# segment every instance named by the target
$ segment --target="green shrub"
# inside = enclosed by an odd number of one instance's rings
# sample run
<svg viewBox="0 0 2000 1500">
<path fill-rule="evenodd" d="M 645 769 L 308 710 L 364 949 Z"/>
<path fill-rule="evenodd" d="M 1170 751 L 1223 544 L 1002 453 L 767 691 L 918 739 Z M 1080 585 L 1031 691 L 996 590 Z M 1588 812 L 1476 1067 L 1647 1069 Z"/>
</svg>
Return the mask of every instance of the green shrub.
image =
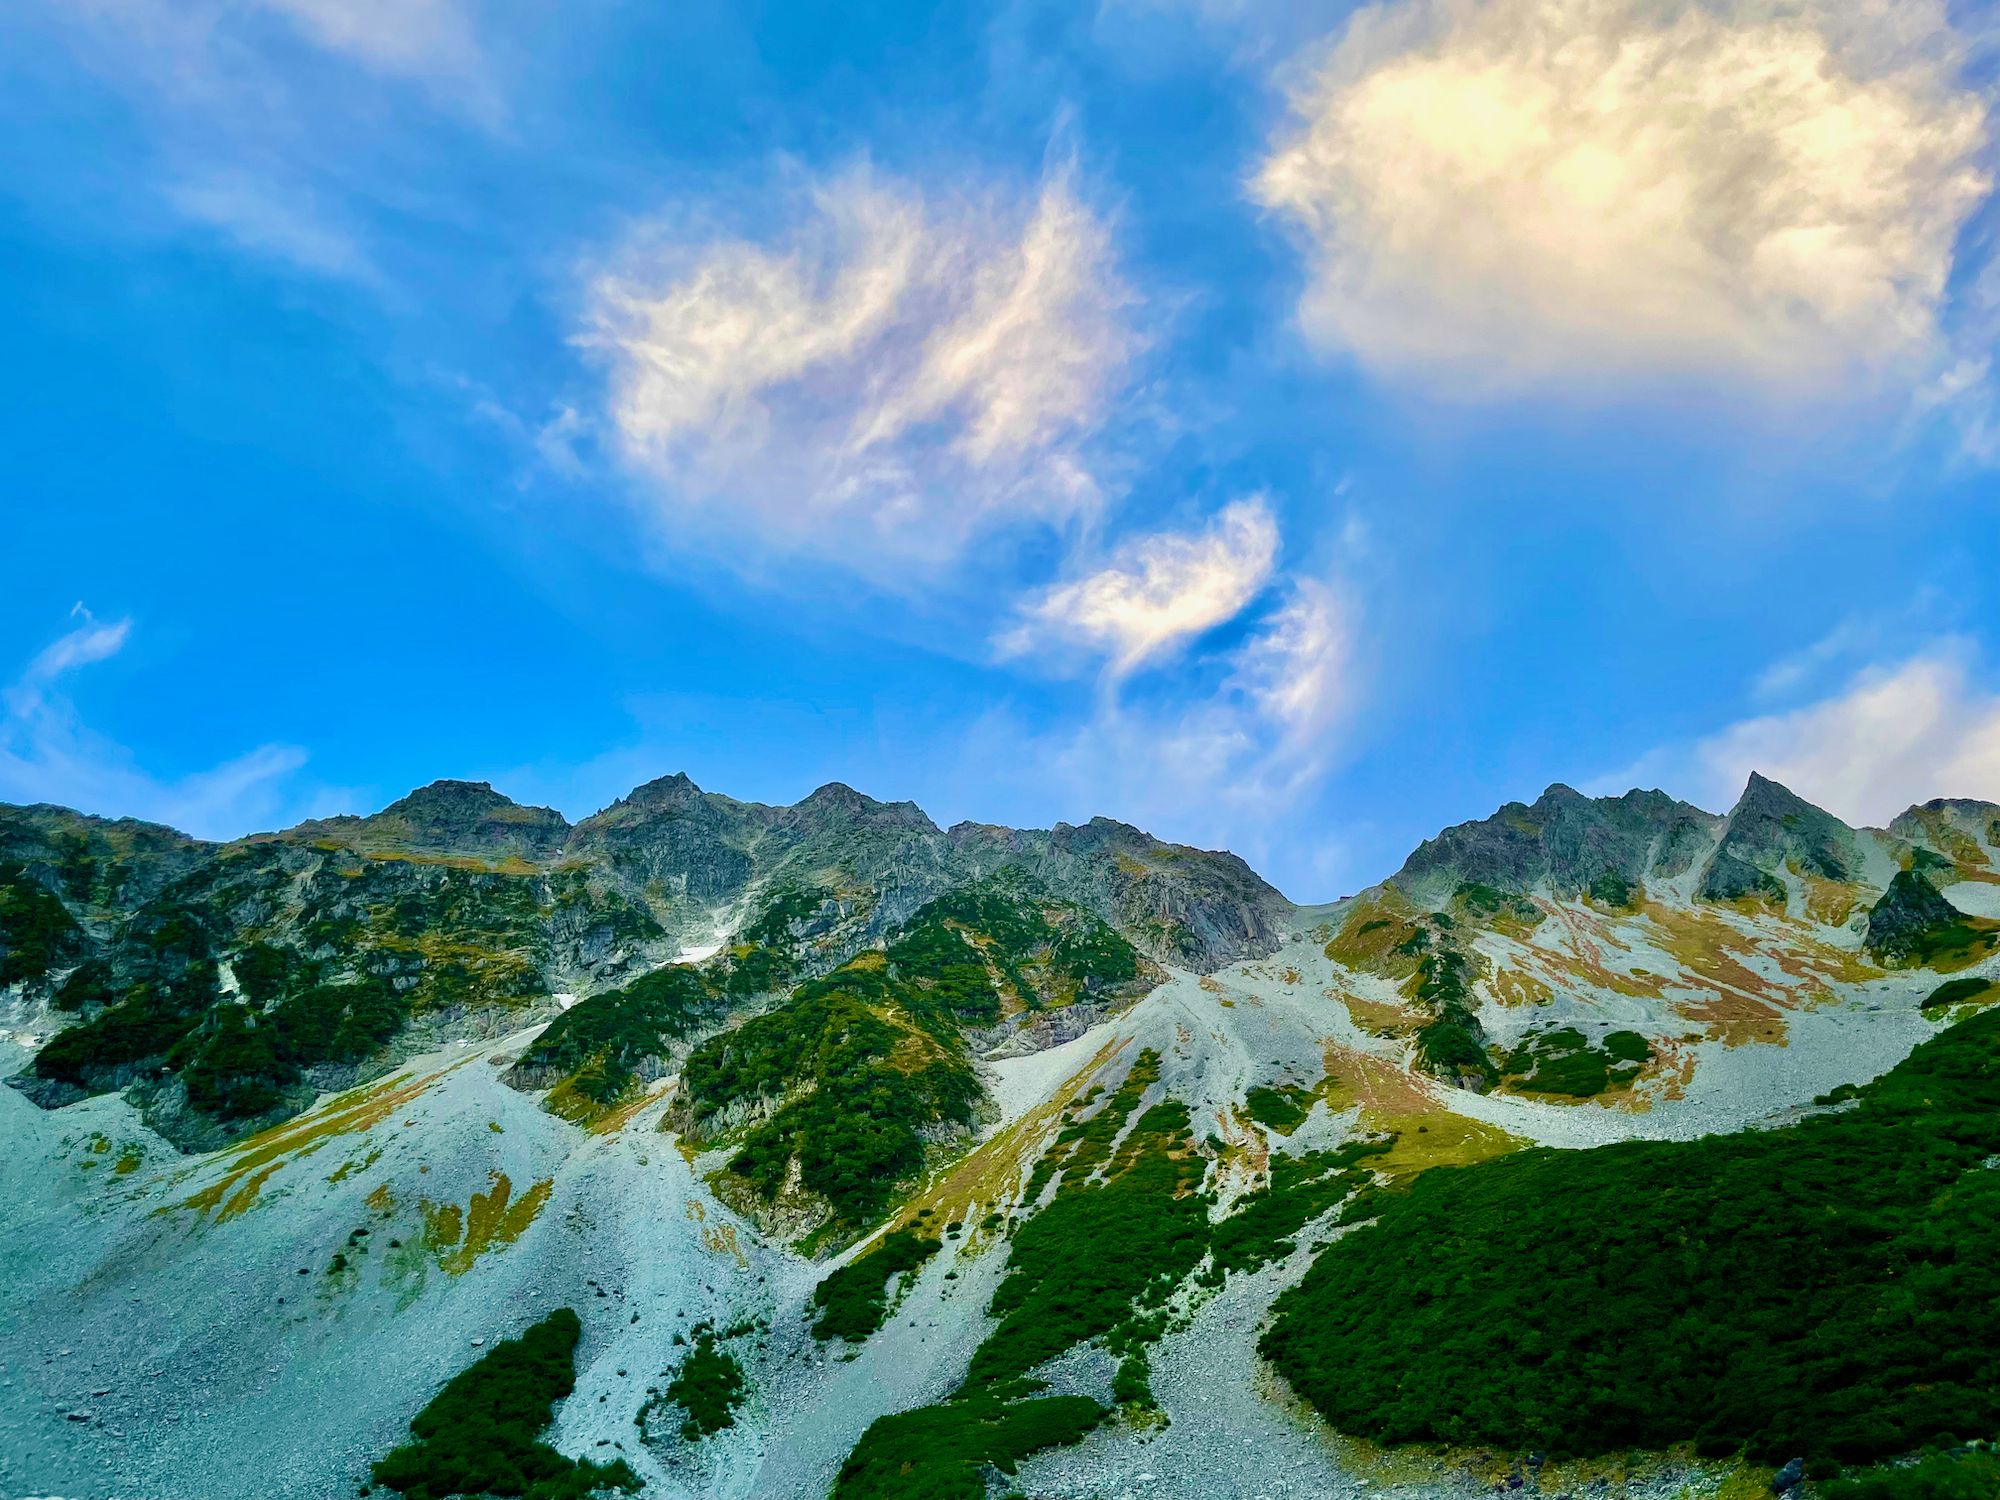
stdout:
<svg viewBox="0 0 2000 1500">
<path fill-rule="evenodd" d="M 176 981 L 136 985 L 123 999 L 92 1018 L 56 1034 L 35 1057 L 36 1074 L 89 1088 L 104 1087 L 104 1079 L 125 1069 L 160 1064 L 197 1025 L 216 997 L 213 969 L 194 972 Z"/>
<path fill-rule="evenodd" d="M 1065 1396 L 1006 1401 L 989 1392 L 973 1392 L 940 1404 L 879 1418 L 869 1427 L 839 1471 L 832 1500 L 987 1500 L 986 1468 L 991 1467 L 1011 1476 L 1020 1460 L 1040 1450 L 1076 1443 L 1103 1419 L 1105 1408 L 1085 1397 Z"/>
<path fill-rule="evenodd" d="M 839 1337 L 850 1342 L 863 1342 L 881 1327 L 889 1309 L 889 1282 L 918 1269 L 941 1248 L 941 1240 L 907 1227 L 885 1236 L 879 1245 L 847 1265 L 834 1270 L 815 1287 L 812 1300 L 819 1313 L 813 1328 L 814 1337 L 824 1340 Z"/>
<path fill-rule="evenodd" d="M 1853 1092 L 1859 1107 L 1781 1128 L 1686 1142 L 1631 1142 L 1582 1151 L 1535 1149 L 1464 1168 L 1428 1171 L 1402 1193 L 1374 1198 L 1375 1221 L 1334 1242 L 1279 1304 L 1262 1348 L 1288 1380 L 1339 1429 L 1385 1442 L 1427 1441 L 1590 1453 L 1687 1441 L 1778 1462 L 1797 1454 L 1857 1462 L 1911 1450 L 1942 1434 L 2000 1427 L 2000 1173 L 1981 1166 L 2000 1151 L 2000 1011 L 1987 1011 L 1929 1040 L 1884 1078 Z"/>
<path fill-rule="evenodd" d="M 1621 873 L 1606 870 L 1593 878 L 1588 889 L 1589 898 L 1598 904 L 1617 909 L 1629 909 L 1634 905 L 1635 889 Z"/>
<path fill-rule="evenodd" d="M 1819 1500 L 1991 1500 L 2000 1495 L 2000 1458 L 1988 1451 L 1956 1454 L 1931 1454 L 1912 1464 L 1874 1468 L 1829 1482 L 1819 1492 Z"/>
<path fill-rule="evenodd" d="M 0 987 L 43 978 L 51 968 L 60 966 L 81 954 L 84 934 L 56 896 L 31 878 L 19 864 L 0 863 Z"/>
<path fill-rule="evenodd" d="M 417 1441 L 398 1448 L 373 1465 L 374 1482 L 414 1500 L 443 1500 L 456 1496 L 521 1496 L 531 1500 L 573 1500 L 603 1490 L 635 1491 L 641 1487 L 637 1475 L 621 1460 L 605 1465 L 570 1459 L 539 1440 L 552 1419 L 555 1404 L 569 1395 L 574 1386 L 573 1359 L 582 1328 L 574 1311 L 562 1307 L 515 1339 L 504 1340 L 451 1380 L 409 1425 Z"/>
<path fill-rule="evenodd" d="M 1529 1033 L 1508 1056 L 1501 1071 L 1515 1086 L 1525 1091 L 1582 1098 L 1592 1097 L 1635 1079 L 1650 1056 L 1650 1045 L 1641 1034 L 1627 1030 L 1609 1033 L 1595 1046 L 1574 1026 Z"/>
<path fill-rule="evenodd" d="M 1249 1089 L 1245 1101 L 1245 1109 L 1253 1121 L 1284 1136 L 1289 1136 L 1309 1115 L 1314 1096 L 1308 1091 L 1296 1089 L 1280 1089 L 1262 1086 Z"/>
<path fill-rule="evenodd" d="M 1428 952 L 1428 941 L 1413 951 L 1423 951 L 1418 966 L 1413 998 L 1432 1018 L 1416 1036 L 1416 1059 L 1422 1070 L 1454 1082 L 1469 1076 L 1482 1085 L 1498 1081 L 1498 1071 L 1486 1053 L 1483 1031 L 1472 1008 L 1466 978 L 1472 962 L 1460 951 L 1442 946 Z M 1429 928 L 1419 927 L 1413 935 L 1428 938 Z"/>
<path fill-rule="evenodd" d="M 1996 988 L 1996 982 L 1988 978 L 1968 976 L 1950 980 L 1940 985 L 1923 1001 L 1921 1009 L 1925 1016 L 1934 1018 L 1947 1012 L 1954 1007 L 1980 998 Z"/>
<path fill-rule="evenodd" d="M 886 1019 L 877 1006 L 894 1004 L 880 970 L 851 964 L 824 980 L 802 986 L 787 1004 L 702 1044 L 691 1053 L 683 1071 L 683 1096 L 697 1124 L 735 1103 L 791 1099 L 746 1133 L 728 1167 L 768 1199 L 778 1195 L 796 1160 L 804 1187 L 826 1199 L 839 1223 L 855 1227 L 881 1215 L 900 1184 L 923 1167 L 926 1133 L 941 1124 L 969 1127 L 981 1091 L 977 1078 L 963 1057 Z"/>
<path fill-rule="evenodd" d="M 1541 909 L 1526 896 L 1505 892 L 1484 883 L 1468 881 L 1460 883 L 1454 893 L 1454 904 L 1467 916 L 1478 921 L 1490 922 L 1497 918 L 1538 926 L 1543 917 Z M 1364 933 L 1372 927 L 1386 924 L 1378 920 L 1360 929 Z"/>
<path fill-rule="evenodd" d="M 586 998 L 558 1016 L 524 1052 L 519 1066 L 572 1075 L 572 1088 L 602 1105 L 613 1101 L 635 1082 L 638 1069 L 650 1061 L 666 1057 L 675 1043 L 727 1012 L 727 998 L 710 977 L 695 966 L 676 964 L 654 970 L 617 989 Z"/>
<path fill-rule="evenodd" d="M 680 1406 L 685 1414 L 680 1433 L 685 1440 L 695 1441 L 734 1425 L 736 1411 L 744 1399 L 748 1387 L 739 1361 L 720 1345 L 712 1325 L 705 1322 L 693 1328 L 693 1344 L 664 1393 L 667 1400 Z"/>
<path fill-rule="evenodd" d="M 217 1005 L 168 1060 L 178 1069 L 193 1107 L 223 1121 L 257 1117 L 280 1106 L 300 1083 L 305 1069 L 321 1063 L 362 1061 L 401 1030 L 407 1016 L 407 1007 L 383 981 L 366 979 L 356 983 L 315 986 L 282 1001 L 260 1015 L 237 1003 Z"/>
<path fill-rule="evenodd" d="M 116 1003 L 119 998 L 113 987 L 113 974 L 109 965 L 98 959 L 91 959 L 80 965 L 61 985 L 54 998 L 54 1006 L 63 1012 L 76 1013 L 95 1007 L 104 1008 Z"/>
<path fill-rule="evenodd" d="M 1229 1217 L 1212 1228 L 1210 1246 L 1216 1265 L 1225 1270 L 1251 1270 L 1292 1251 L 1291 1235 L 1338 1204 L 1370 1180 L 1370 1173 L 1355 1168 L 1369 1157 L 1387 1152 L 1393 1142 L 1351 1142 L 1333 1151 L 1312 1152 L 1297 1156 L 1272 1154 L 1269 1186 L 1240 1200 Z"/>
<path fill-rule="evenodd" d="M 1001 1321 L 971 1357 L 967 1386 L 988 1385 L 1028 1374 L 1034 1367 L 1078 1344 L 1108 1334 L 1135 1314 L 1163 1301 L 1205 1255 L 1208 1235 L 1208 1199 L 1198 1192 L 1207 1163 L 1194 1153 L 1186 1106 L 1172 1100 L 1148 1108 L 1131 1127 L 1098 1177 L 1085 1176 L 1071 1160 L 1054 1200 L 1028 1220 L 1012 1239 L 1007 1274 L 992 1298 L 991 1310 Z"/>
</svg>

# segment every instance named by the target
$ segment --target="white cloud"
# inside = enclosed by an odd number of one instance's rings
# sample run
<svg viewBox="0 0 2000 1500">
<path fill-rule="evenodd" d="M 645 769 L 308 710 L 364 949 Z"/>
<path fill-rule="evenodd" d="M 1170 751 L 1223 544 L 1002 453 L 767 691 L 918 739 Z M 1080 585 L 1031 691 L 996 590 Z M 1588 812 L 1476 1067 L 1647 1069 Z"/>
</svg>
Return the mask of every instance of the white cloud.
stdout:
<svg viewBox="0 0 2000 1500">
<path fill-rule="evenodd" d="M 1278 550 L 1278 528 L 1261 496 L 1229 504 L 1202 533 L 1158 533 L 1126 542 L 1107 566 L 1074 580 L 1049 587 L 1021 606 L 1022 621 L 997 642 L 1003 655 L 1016 656 L 1053 646 L 1076 645 L 1106 656 L 1113 676 L 1124 676 L 1238 615 L 1269 581 Z"/>
<path fill-rule="evenodd" d="M 0 14 L 0 42 L 71 93 L 99 84 L 131 111 L 137 156 L 105 167 L 147 201 L 117 203 L 116 225 L 123 232 L 157 230 L 162 206 L 173 224 L 217 233 L 235 251 L 312 276 L 381 285 L 363 226 L 371 204 L 393 197 L 406 213 L 414 207 L 411 183 L 372 176 L 389 128 L 408 119 L 412 105 L 492 127 L 504 116 L 501 85 L 479 41 L 473 0 L 30 0 Z"/>
<path fill-rule="evenodd" d="M 1292 95 L 1296 117 L 1255 176 L 1254 194 L 1302 232 L 1310 267 L 1300 315 L 1310 337 L 1466 397 L 1586 379 L 1724 376 L 1806 393 L 1866 369 L 1920 374 L 1946 358 L 1939 321 L 1957 233 L 1985 194 L 1986 100 L 1957 80 L 1960 45 L 1938 0 L 1682 0 L 1394 0 L 1357 13 L 1316 74 Z"/>
<path fill-rule="evenodd" d="M 765 239 L 727 238 L 656 224 L 592 287 L 586 344 L 609 365 L 609 420 L 628 458 L 652 478 L 650 493 L 677 520 L 718 522 L 780 551 L 821 551 L 867 567 L 873 558 L 950 557 L 976 532 L 1018 520 L 1061 522 L 1094 512 L 1101 496 L 1091 447 L 1137 347 L 1126 316 L 1133 299 L 1117 273 L 1108 229 L 1059 171 L 1025 199 L 1000 192 L 948 198 L 862 170 L 802 187 L 783 208 L 784 228 Z"/>
<path fill-rule="evenodd" d="M 309 198 L 287 202 L 287 190 L 237 171 L 178 183 L 165 189 L 166 200 L 188 220 L 220 232 L 239 249 L 288 263 L 298 269 L 338 279 L 369 281 L 377 279 L 372 263 L 353 237 Z"/>
<path fill-rule="evenodd" d="M 1226 676 L 1210 690 L 1189 697 L 1168 692 L 1136 703 L 1105 696 L 1087 721 L 1067 728 L 1032 730 L 997 710 L 965 737 L 961 752 L 968 776 L 1003 793 L 1022 782 L 1038 805 L 1073 806 L 1081 817 L 1100 811 L 1140 824 L 1165 837 L 1256 855 L 1341 748 L 1340 724 L 1352 700 L 1353 655 L 1348 624 L 1331 590 L 1315 580 L 1295 580 L 1281 603 L 1228 659 Z"/>
<path fill-rule="evenodd" d="M 1332 731 L 1347 703 L 1347 682 L 1351 664 L 1347 624 L 1331 589 L 1316 580 L 1296 580 L 1289 601 L 1268 620 L 1260 634 L 1252 637 L 1238 657 L 1236 683 L 1263 721 L 1276 731 L 1275 743 L 1288 759 L 1314 764 L 1325 748 L 1322 739 Z"/>
<path fill-rule="evenodd" d="M 1754 769 L 1851 823 L 1882 825 L 1911 804 L 1942 795 L 2000 800 L 2000 698 L 1979 688 L 1970 669 L 1971 649 L 1958 641 L 1943 641 L 1900 663 L 1865 670 L 1831 695 L 1789 711 L 1750 718 L 1729 726 L 1687 748 L 1655 753 L 1618 780 L 1620 787 L 1665 780 L 1705 807 L 1727 808 Z"/>
<path fill-rule="evenodd" d="M 421 77 L 466 76 L 475 73 L 480 59 L 471 17 L 461 0 L 260 0 L 264 8 L 286 17 L 321 48 L 347 57 L 375 71 Z"/>
<path fill-rule="evenodd" d="M 44 0 L 44 9 L 67 18 L 92 45 L 92 58 L 133 81 L 191 100 L 238 92 L 254 85 L 250 73 L 273 64 L 270 44 L 288 37 L 370 73 L 483 87 L 482 62 L 471 6 L 464 0 Z M 287 90 L 267 75 L 260 92 L 267 102 Z M 487 103 L 483 96 L 466 102 Z"/>
<path fill-rule="evenodd" d="M 132 816 L 165 823 L 198 836 L 224 838 L 275 825 L 281 814 L 295 805 L 286 785 L 307 759 L 304 751 L 291 745 L 268 744 L 202 772 L 163 781 L 138 768 L 130 751 L 83 725 L 60 681 L 76 669 L 110 659 L 123 648 L 130 634 L 130 621 L 100 624 L 78 605 L 83 623 L 44 649 L 0 696 L 0 801 L 20 803 L 49 802 L 107 816 Z"/>
<path fill-rule="evenodd" d="M 99 624 L 80 601 L 71 611 L 71 618 L 80 618 L 85 622 L 46 647 L 30 664 L 16 688 L 16 692 L 37 692 L 40 687 L 73 668 L 109 659 L 122 650 L 130 631 L 129 619 L 106 624 Z"/>
</svg>

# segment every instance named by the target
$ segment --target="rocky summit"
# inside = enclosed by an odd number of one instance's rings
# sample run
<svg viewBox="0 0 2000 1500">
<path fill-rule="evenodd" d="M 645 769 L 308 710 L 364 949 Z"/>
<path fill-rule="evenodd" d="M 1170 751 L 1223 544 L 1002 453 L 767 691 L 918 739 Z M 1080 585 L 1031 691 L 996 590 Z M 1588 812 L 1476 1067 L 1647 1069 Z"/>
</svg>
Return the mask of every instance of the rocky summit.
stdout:
<svg viewBox="0 0 2000 1500">
<path fill-rule="evenodd" d="M 1330 906 L 1296 907 L 1234 855 L 1174 845 L 1108 819 L 1035 831 L 932 819 L 834 783 L 787 807 L 735 800 L 668 775 L 576 823 L 476 782 L 436 781 L 381 809 L 222 843 L 46 806 L 0 808 L 0 1495 L 311 1500 L 340 1495 L 983 1500 L 987 1497 L 1646 1496 L 1788 1493 L 1901 1500 L 2000 1493 L 1980 1437 L 2000 1432 L 2000 806 L 1942 799 L 1855 829 L 1761 775 L 1720 815 L 1650 790 L 1593 798 L 1562 785 L 1431 837 L 1383 882 Z"/>
</svg>

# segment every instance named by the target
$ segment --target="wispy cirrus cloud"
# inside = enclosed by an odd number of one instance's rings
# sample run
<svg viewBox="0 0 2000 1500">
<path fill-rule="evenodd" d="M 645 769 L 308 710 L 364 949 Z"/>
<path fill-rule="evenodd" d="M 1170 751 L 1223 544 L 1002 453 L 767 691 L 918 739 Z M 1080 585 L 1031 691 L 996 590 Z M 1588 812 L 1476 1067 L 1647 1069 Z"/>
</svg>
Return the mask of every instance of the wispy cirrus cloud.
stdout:
<svg viewBox="0 0 2000 1500">
<path fill-rule="evenodd" d="M 63 685 L 76 670 L 114 658 L 131 638 L 131 621 L 99 622 L 80 603 L 71 614 L 80 622 L 36 655 L 0 698 L 0 802 L 47 802 L 114 817 L 132 816 L 165 823 L 198 836 L 226 838 L 273 825 L 286 813 L 321 811 L 327 792 L 302 803 L 291 780 L 307 761 L 304 749 L 271 743 L 197 773 L 165 780 L 144 772 L 128 749 L 85 726 Z"/>
<path fill-rule="evenodd" d="M 1019 657 L 1042 651 L 1082 650 L 1105 657 L 1114 675 L 1122 677 L 1239 615 L 1270 581 L 1279 549 L 1279 529 L 1264 498 L 1256 497 L 1228 504 L 1202 532 L 1157 532 L 1126 540 L 1106 565 L 1041 590 L 1020 603 L 1020 621 L 1000 635 L 996 644 L 1003 657 Z"/>
<path fill-rule="evenodd" d="M 1089 717 L 1067 725 L 1031 727 L 1004 708 L 992 711 L 960 737 L 959 756 L 967 778 L 1050 805 L 1110 813 L 1177 840 L 1230 848 L 1256 858 L 1344 749 L 1343 727 L 1355 701 L 1358 676 L 1352 619 L 1331 587 L 1318 579 L 1293 579 L 1281 583 L 1279 601 L 1218 664 L 1221 673 L 1208 681 L 1134 698 L 1115 692 L 1102 694 Z"/>
<path fill-rule="evenodd" d="M 1266 496 L 1234 500 L 1199 528 L 1129 536 L 1099 565 L 1026 597 L 994 643 L 1003 659 L 1033 658 L 1058 669 L 1094 671 L 1098 685 L 1089 714 L 1066 725 L 1031 732 L 1002 710 L 989 715 L 968 737 L 966 755 L 1000 781 L 1029 773 L 1056 802 L 1103 807 L 1177 838 L 1256 850 L 1291 803 L 1321 777 L 1344 748 L 1344 724 L 1358 695 L 1353 607 L 1324 579 L 1279 571 L 1282 533 Z M 1215 653 L 1194 651 L 1203 637 L 1232 623 L 1239 628 L 1232 643 Z"/>
<path fill-rule="evenodd" d="M 384 197 L 409 197 L 407 185 L 371 177 L 369 168 L 386 123 L 428 114 L 489 129 L 504 120 L 504 92 L 480 38 L 476 0 L 30 0 L 0 20 L 0 40 L 70 91 L 98 87 L 131 113 L 138 126 L 135 159 L 117 173 L 137 199 L 120 203 L 119 228 L 155 230 L 162 215 L 177 230 L 209 234 L 235 252 L 317 278 L 384 285 L 367 226 L 372 211 Z"/>
<path fill-rule="evenodd" d="M 1726 0 L 1660 6 L 1637 0 L 1394 0 L 1359 11 L 1293 99 L 1294 115 L 1255 174 L 1253 193 L 1297 232 L 1308 264 L 1300 317 L 1308 336 L 1373 368 L 1451 396 L 1480 397 L 1565 386 L 1574 394 L 1657 377 L 1741 380 L 1790 394 L 1837 388 L 1857 375 L 1910 383 L 1955 361 L 1944 310 L 1958 234 L 1988 192 L 1988 93 L 1966 80 L 1965 44 L 1939 0 L 1884 5 Z"/>
<path fill-rule="evenodd" d="M 1095 444 L 1140 343 L 1128 317 L 1136 299 L 1120 275 L 1107 221 L 1080 197 L 1069 170 L 1053 170 L 1035 189 L 944 192 L 863 169 L 787 184 L 764 235 L 706 234 L 669 218 L 640 233 L 591 288 L 584 343 L 608 368 L 608 425 L 662 515 L 729 529 L 775 551 L 818 552 L 873 572 L 955 556 L 975 534 L 1022 521 L 1060 524 L 1095 514 L 1104 499 Z"/>
</svg>

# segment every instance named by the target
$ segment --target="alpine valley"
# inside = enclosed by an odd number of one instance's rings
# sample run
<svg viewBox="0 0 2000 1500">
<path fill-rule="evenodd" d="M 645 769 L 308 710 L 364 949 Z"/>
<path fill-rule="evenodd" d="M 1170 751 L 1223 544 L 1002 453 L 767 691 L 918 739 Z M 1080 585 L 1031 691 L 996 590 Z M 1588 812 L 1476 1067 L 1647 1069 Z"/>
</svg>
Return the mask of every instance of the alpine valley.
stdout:
<svg viewBox="0 0 2000 1500">
<path fill-rule="evenodd" d="M 1175 846 L 1105 819 L 1043 831 L 956 825 L 831 784 L 789 808 L 738 801 L 668 776 L 576 824 L 475 783 L 438 781 L 381 810 L 219 844 L 49 806 L 0 807 L 0 1251 L 0 1495 L 95 1500 L 318 1500 L 351 1495 L 970 1500 L 997 1497 L 1603 1496 L 1967 1500 L 1999 1493 L 2000 1265 L 2000 805 L 1940 799 L 1858 830 L 1759 776 L 1724 816 L 1645 790 L 1594 800 L 1562 786 L 1431 838 L 1384 882 L 1332 906 L 1296 907 L 1234 855 Z"/>
</svg>

